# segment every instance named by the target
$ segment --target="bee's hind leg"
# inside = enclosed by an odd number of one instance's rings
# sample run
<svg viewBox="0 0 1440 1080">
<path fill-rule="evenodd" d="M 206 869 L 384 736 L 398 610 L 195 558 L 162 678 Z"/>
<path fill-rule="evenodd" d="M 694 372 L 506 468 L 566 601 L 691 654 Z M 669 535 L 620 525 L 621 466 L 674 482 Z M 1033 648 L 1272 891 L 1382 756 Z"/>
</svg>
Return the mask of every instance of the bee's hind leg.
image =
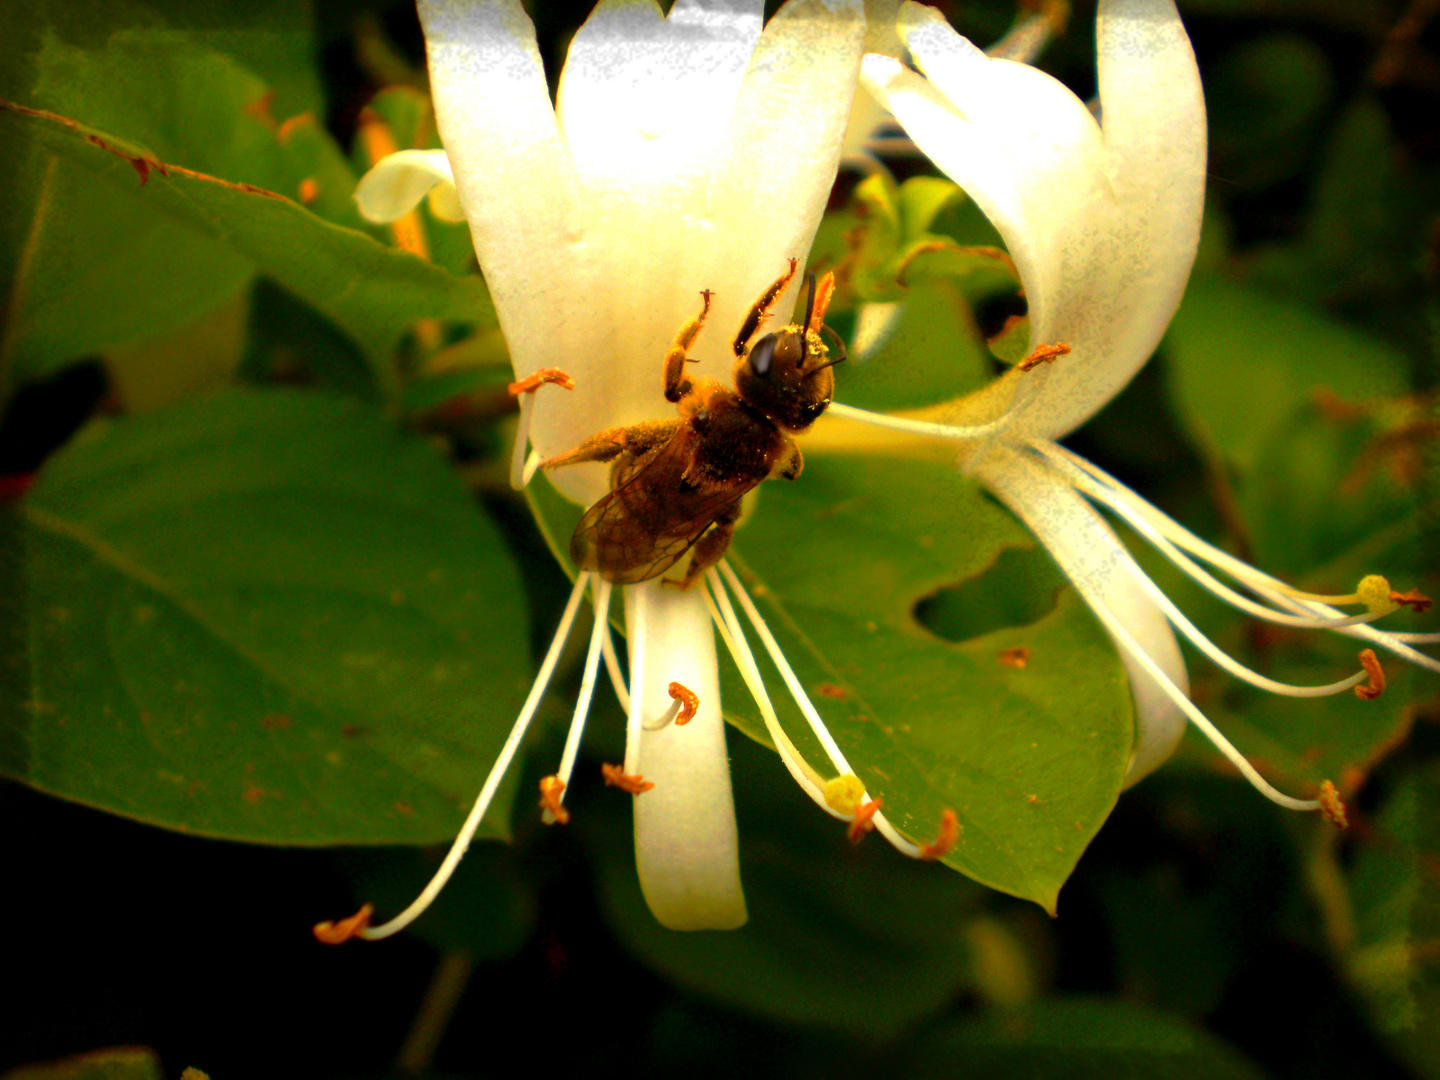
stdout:
<svg viewBox="0 0 1440 1080">
<path fill-rule="evenodd" d="M 694 545 L 691 561 L 684 577 L 677 585 L 683 591 L 688 590 L 704 573 L 722 559 L 730 544 L 741 512 L 741 505 L 739 499 L 716 520 L 711 527 Z"/>
</svg>

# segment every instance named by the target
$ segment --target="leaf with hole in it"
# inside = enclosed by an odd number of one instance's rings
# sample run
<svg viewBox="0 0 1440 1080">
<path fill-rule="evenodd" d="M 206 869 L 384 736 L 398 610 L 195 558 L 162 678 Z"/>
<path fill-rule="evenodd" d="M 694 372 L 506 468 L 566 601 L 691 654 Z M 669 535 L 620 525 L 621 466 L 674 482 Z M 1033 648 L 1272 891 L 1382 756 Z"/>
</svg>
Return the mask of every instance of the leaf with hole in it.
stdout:
<svg viewBox="0 0 1440 1080">
<path fill-rule="evenodd" d="M 921 844 L 934 838 L 943 809 L 955 809 L 961 824 L 959 841 L 944 861 L 983 883 L 1054 909 L 1056 894 L 1118 798 L 1132 745 L 1132 705 L 1122 667 L 1099 626 L 1017 521 L 947 465 L 931 462 L 810 456 L 800 482 L 765 485 L 754 514 L 737 537 L 734 559 L 797 674 L 861 778 L 900 830 Z M 974 594 L 970 609 L 990 613 L 987 618 L 936 620 L 939 633 L 918 621 L 916 608 L 953 586 Z M 994 618 L 1000 602 L 984 603 L 989 593 L 1017 589 L 1045 601 L 1013 622 Z M 726 685 L 726 707 L 743 729 L 763 739 L 763 730 L 736 678 Z M 1004 579 L 986 579 L 1005 552 L 1018 549 L 1032 554 L 1022 573 L 1007 564 Z M 813 739 L 792 735 L 814 763 L 821 760 Z"/>
<path fill-rule="evenodd" d="M 352 402 L 313 393 L 248 391 L 221 394 L 89 432 L 50 461 L 30 496 L 6 520 L 6 633 L 28 627 L 28 671 L 0 683 L 8 700 L 0 733 L 0 771 L 35 788 L 151 823 L 201 834 L 279 844 L 428 843 L 452 836 L 512 722 L 529 680 L 524 604 L 515 570 L 500 536 L 428 444 L 397 434 L 381 413 Z M 506 832 L 504 800 L 486 831 Z"/>
</svg>

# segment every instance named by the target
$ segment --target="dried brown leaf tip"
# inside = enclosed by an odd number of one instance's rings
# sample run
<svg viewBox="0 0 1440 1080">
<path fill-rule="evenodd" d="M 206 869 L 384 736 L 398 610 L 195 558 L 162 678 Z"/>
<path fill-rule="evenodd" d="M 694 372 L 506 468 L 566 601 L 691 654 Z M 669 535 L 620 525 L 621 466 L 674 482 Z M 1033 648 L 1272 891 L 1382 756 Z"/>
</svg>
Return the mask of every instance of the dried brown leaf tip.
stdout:
<svg viewBox="0 0 1440 1080">
<path fill-rule="evenodd" d="M 699 699 L 696 693 L 678 682 L 670 682 L 668 689 L 669 696 L 681 704 L 674 722 L 677 726 L 683 726 L 695 717 L 699 706 Z"/>
<path fill-rule="evenodd" d="M 654 783 L 645 781 L 642 775 L 636 774 L 625 774 L 621 766 L 606 763 L 601 766 L 602 774 L 607 785 L 616 787 L 633 795 L 638 795 L 654 788 Z"/>
<path fill-rule="evenodd" d="M 1322 783 L 1318 796 L 1321 811 L 1325 817 L 1341 829 L 1348 827 L 1348 819 L 1345 805 L 1340 796 L 1337 788 L 1330 780 L 1326 780 Z"/>
<path fill-rule="evenodd" d="M 1375 652 L 1370 649 L 1360 651 L 1359 660 L 1369 678 L 1368 683 L 1354 686 L 1354 694 L 1362 700 L 1373 700 L 1379 697 L 1386 687 L 1386 678 L 1384 670 Z"/>
<path fill-rule="evenodd" d="M 374 905 L 367 903 L 356 914 L 339 921 L 325 921 L 315 924 L 312 931 L 317 941 L 329 945 L 338 945 L 361 935 L 369 927 Z"/>
<path fill-rule="evenodd" d="M 942 813 L 940 827 L 935 841 L 920 846 L 919 858 L 932 861 L 940 859 L 952 849 L 958 840 L 960 829 L 957 815 L 953 809 L 946 808 Z"/>
</svg>

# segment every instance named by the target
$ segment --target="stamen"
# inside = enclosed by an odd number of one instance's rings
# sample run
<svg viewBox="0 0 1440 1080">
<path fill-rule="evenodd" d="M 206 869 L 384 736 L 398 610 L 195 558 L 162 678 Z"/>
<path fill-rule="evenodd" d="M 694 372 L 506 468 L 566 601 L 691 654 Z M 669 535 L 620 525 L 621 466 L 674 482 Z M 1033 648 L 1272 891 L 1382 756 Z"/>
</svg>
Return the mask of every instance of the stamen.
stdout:
<svg viewBox="0 0 1440 1080">
<path fill-rule="evenodd" d="M 699 707 L 699 699 L 697 694 L 681 684 L 673 681 L 669 685 L 668 690 L 669 696 L 679 704 L 679 714 L 675 721 L 677 726 L 683 726 L 693 719 Z"/>
<path fill-rule="evenodd" d="M 1357 697 L 1363 700 L 1374 700 L 1382 694 L 1386 686 L 1386 676 L 1375 652 L 1369 648 L 1360 652 L 1359 659 L 1369 678 L 1368 685 L 1356 685 L 1354 691 Z"/>
<path fill-rule="evenodd" d="M 339 945 L 357 936 L 363 935 L 368 927 L 370 918 L 373 912 L 373 905 L 365 903 L 357 913 L 345 919 L 337 921 L 322 921 L 313 926 L 312 933 L 319 942 L 330 945 Z"/>
<path fill-rule="evenodd" d="M 1319 793 L 1318 800 L 1321 811 L 1325 817 L 1338 827 L 1343 829 L 1348 827 L 1348 819 L 1345 805 L 1341 798 L 1337 789 L 1333 783 L 1327 779 L 1322 783 Z"/>
<path fill-rule="evenodd" d="M 733 613 L 721 582 L 721 578 L 735 593 L 792 696 L 837 772 L 843 775 L 855 772 L 834 740 L 815 706 L 804 689 L 763 618 L 727 560 L 722 560 L 710 573 L 711 586 L 717 598 Z M 921 848 L 899 834 L 882 813 L 877 812 L 874 817 L 875 826 L 892 846 L 909 857 L 919 858 Z"/>
<path fill-rule="evenodd" d="M 873 819 L 882 806 L 882 800 L 876 799 L 865 803 L 857 808 L 854 819 L 847 830 L 847 837 L 852 845 L 856 845 L 870 832 L 874 830 L 875 826 Z"/>
<path fill-rule="evenodd" d="M 926 860 L 938 860 L 950 851 L 958 841 L 960 829 L 957 815 L 953 809 L 946 808 L 942 813 L 941 822 L 936 839 L 920 847 L 920 858 Z"/>
<path fill-rule="evenodd" d="M 1296 599 L 1287 584 L 1260 571 L 1196 536 L 1137 495 L 1127 486 L 1087 460 L 1048 440 L 1036 439 L 1029 444 L 1076 484 L 1078 489 L 1110 507 L 1165 552 L 1182 570 L 1234 605 L 1275 623 L 1326 629 L 1371 642 L 1420 667 L 1440 673 L 1440 660 L 1413 648 L 1410 643 L 1429 643 L 1440 639 L 1440 635 L 1421 635 L 1383 632 L 1366 624 L 1379 617 L 1373 614 L 1349 617 L 1321 603 Z M 1238 596 L 1177 555 L 1173 547 L 1156 540 L 1147 523 L 1192 554 L 1231 575 L 1258 596 L 1290 614 L 1274 613 Z M 1103 495 L 1076 478 L 1077 470 L 1102 485 Z"/>
<path fill-rule="evenodd" d="M 358 929 L 354 935 L 369 940 L 381 940 L 405 928 L 426 909 L 447 883 L 466 851 L 524 737 L 544 695 L 576 617 L 590 574 L 582 571 L 578 576 L 555 634 L 535 681 L 517 719 L 460 831 L 440 867 L 421 893 L 400 915 L 379 927 Z"/>
<path fill-rule="evenodd" d="M 654 788 L 656 784 L 644 780 L 643 776 L 636 774 L 626 774 L 621 766 L 609 764 L 602 764 L 601 769 L 606 785 L 613 786 L 633 795 L 637 796 Z"/>
<path fill-rule="evenodd" d="M 538 466 L 538 455 L 526 456 L 533 413 L 535 392 L 543 385 L 557 385 L 567 390 L 574 390 L 574 381 L 568 374 L 557 368 L 543 368 L 522 379 L 508 385 L 508 394 L 519 397 L 519 416 L 512 455 L 510 482 L 513 489 L 520 490 L 527 486 Z"/>
<path fill-rule="evenodd" d="M 507 391 L 512 396 L 519 396 L 523 394 L 532 394 L 543 385 L 557 385 L 567 390 L 573 390 L 575 385 L 573 379 L 563 370 L 556 368 L 541 368 L 520 380 L 508 384 Z"/>
<path fill-rule="evenodd" d="M 670 682 L 668 689 L 669 696 L 673 699 L 672 705 L 658 718 L 643 725 L 645 730 L 656 731 L 663 729 L 673 722 L 678 726 L 683 726 L 693 719 L 699 707 L 699 698 L 694 692 L 678 682 Z"/>
<path fill-rule="evenodd" d="M 546 824 L 569 824 L 570 814 L 561 801 L 567 785 L 557 774 L 542 779 L 539 784 L 541 795 L 542 821 Z"/>
<path fill-rule="evenodd" d="M 579 693 L 556 778 L 559 783 L 556 800 L 561 798 L 572 776 L 597 679 L 600 657 L 608 626 L 608 613 L 613 585 L 595 575 L 591 597 L 594 619 Z M 555 818 L 563 823 L 565 819 L 556 813 Z"/>
<path fill-rule="evenodd" d="M 621 708 L 628 716 L 630 709 L 630 697 L 619 663 L 607 620 L 605 627 L 602 649 L 607 672 L 613 689 Z"/>
<path fill-rule="evenodd" d="M 1067 344 L 1058 342 L 1053 344 L 1040 344 L 1023 360 L 1017 366 L 1020 371 L 1029 372 L 1042 363 L 1051 364 L 1058 357 L 1072 353 L 1072 348 Z"/>
<path fill-rule="evenodd" d="M 809 797 L 833 816 L 841 817 L 827 806 L 823 791 L 825 780 L 804 758 L 781 726 L 739 622 L 713 568 L 706 575 L 706 601 L 713 621 L 760 711 L 768 733 L 775 745 L 783 763 L 794 780 Z"/>
</svg>

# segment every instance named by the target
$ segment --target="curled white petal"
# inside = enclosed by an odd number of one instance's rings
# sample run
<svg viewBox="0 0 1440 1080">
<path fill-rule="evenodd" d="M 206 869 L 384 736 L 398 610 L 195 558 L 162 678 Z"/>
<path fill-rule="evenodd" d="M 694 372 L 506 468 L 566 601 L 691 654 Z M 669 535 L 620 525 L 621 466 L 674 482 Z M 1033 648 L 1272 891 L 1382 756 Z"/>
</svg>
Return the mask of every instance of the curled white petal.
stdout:
<svg viewBox="0 0 1440 1080">
<path fill-rule="evenodd" d="M 1063 478 L 1016 449 L 1004 446 L 996 448 L 976 464 L 975 475 L 1022 519 L 1051 554 L 1092 609 L 1105 610 L 1122 624 L 1129 635 L 1182 693 L 1188 690 L 1188 676 L 1176 641 L 1165 616 L 1143 586 L 1144 575 L 1117 537 L 1094 509 Z M 1128 672 L 1136 709 L 1136 737 L 1126 783 L 1134 783 L 1158 766 L 1173 752 L 1184 732 L 1187 721 L 1156 682 L 1123 644 L 1119 650 Z"/>
<path fill-rule="evenodd" d="M 355 196 L 361 215 L 371 222 L 385 224 L 395 221 L 414 210 L 428 194 L 431 199 L 431 207 L 436 216 L 448 221 L 464 221 L 448 157 L 444 150 L 411 150 L 397 151 L 383 158 L 362 177 L 356 187 Z"/>
<path fill-rule="evenodd" d="M 866 58 L 865 83 L 885 101 L 918 146 L 972 197 L 1002 234 L 1017 265 L 1031 308 L 1031 344 L 1068 342 L 1075 352 L 1037 375 L 1046 382 L 1018 422 L 1017 433 L 1056 437 L 1075 428 L 1108 401 L 1148 359 L 1179 302 L 1198 244 L 1206 158 L 1205 110 L 1193 52 L 1171 0 L 1104 0 L 1099 9 L 1097 37 L 1103 128 L 1079 99 L 1038 69 L 987 56 L 954 32 L 937 12 L 910 1 L 902 7 L 900 30 L 925 79 L 885 57 Z M 966 405 L 972 416 L 1003 411 L 1014 392 L 1008 377 Z"/>
<path fill-rule="evenodd" d="M 636 859 L 642 890 L 655 917 L 671 930 L 728 929 L 743 925 L 747 917 L 738 866 L 738 843 L 720 697 L 714 637 L 703 592 L 698 589 L 682 593 L 656 580 L 624 589 L 631 670 L 629 727 L 625 771 L 642 775 L 656 786 L 635 798 Z M 678 681 L 698 695 L 700 707 L 690 723 L 649 730 L 645 725 L 671 708 L 668 685 Z"/>
</svg>

